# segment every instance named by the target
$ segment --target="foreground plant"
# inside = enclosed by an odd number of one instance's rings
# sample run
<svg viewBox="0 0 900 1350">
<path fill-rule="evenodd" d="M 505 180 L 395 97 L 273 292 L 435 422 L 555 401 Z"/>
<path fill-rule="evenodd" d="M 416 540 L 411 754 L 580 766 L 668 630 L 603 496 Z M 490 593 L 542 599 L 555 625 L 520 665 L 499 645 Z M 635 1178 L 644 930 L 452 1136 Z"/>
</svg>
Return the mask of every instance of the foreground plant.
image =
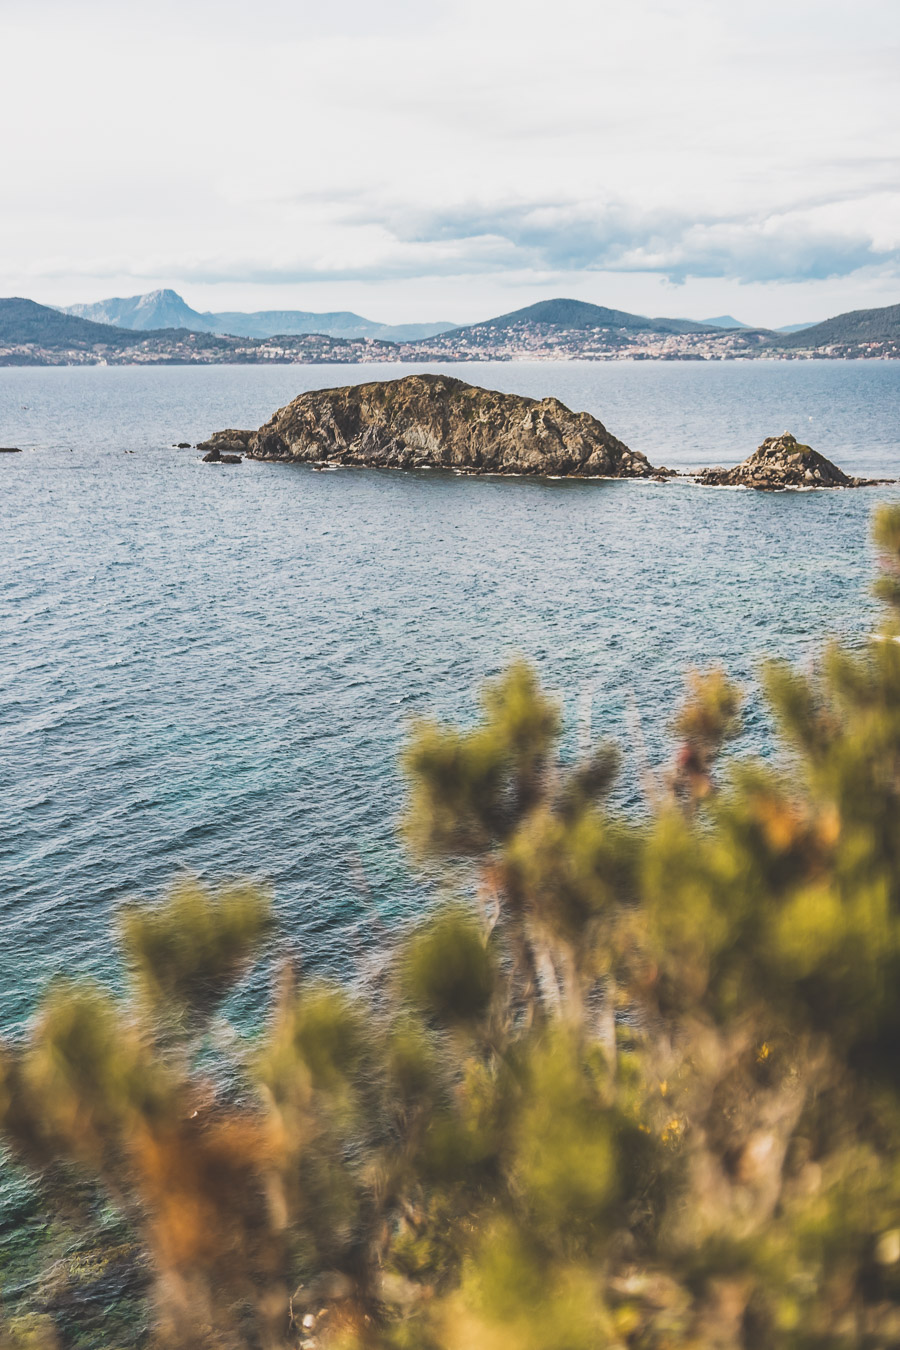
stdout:
<svg viewBox="0 0 900 1350">
<path fill-rule="evenodd" d="M 405 833 L 417 853 L 470 867 L 470 898 L 434 912 L 386 954 L 384 977 L 368 998 L 284 972 L 265 1036 L 212 1076 L 200 1066 L 225 995 L 259 953 L 270 927 L 268 898 L 251 889 L 180 888 L 163 906 L 130 909 L 119 926 L 133 991 L 127 1002 L 76 983 L 51 989 L 24 1045 L 7 1045 L 0 1063 L 0 1116 L 6 1138 L 27 1164 L 52 1181 L 62 1163 L 89 1171 L 126 1214 L 150 1262 L 156 1338 L 161 1346 L 325 1346 L 441 1350 L 522 1350 L 885 1347 L 900 1344 L 900 650 L 900 509 L 876 517 L 887 615 L 883 631 L 857 652 L 831 647 L 813 679 L 773 663 L 765 684 L 787 753 L 780 767 L 739 759 L 720 771 L 716 757 L 739 730 L 739 693 L 718 670 L 693 676 L 675 728 L 680 750 L 644 821 L 626 821 L 608 805 L 618 755 L 605 744 L 574 765 L 559 761 L 560 714 L 522 663 L 484 690 L 480 720 L 468 731 L 423 721 L 414 729 L 404 760 L 411 787 Z"/>
</svg>

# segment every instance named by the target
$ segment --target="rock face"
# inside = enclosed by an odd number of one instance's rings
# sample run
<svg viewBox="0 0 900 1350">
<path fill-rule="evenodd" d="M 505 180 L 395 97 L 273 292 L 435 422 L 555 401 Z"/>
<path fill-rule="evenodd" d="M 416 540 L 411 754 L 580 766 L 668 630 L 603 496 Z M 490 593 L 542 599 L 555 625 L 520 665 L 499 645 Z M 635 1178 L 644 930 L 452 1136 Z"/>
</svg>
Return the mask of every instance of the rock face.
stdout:
<svg viewBox="0 0 900 1350">
<path fill-rule="evenodd" d="M 591 477 L 649 477 L 654 471 L 643 454 L 629 449 L 588 413 L 573 413 L 555 398 L 533 399 L 486 390 L 446 376 L 414 374 L 397 380 L 308 392 L 288 404 L 257 431 L 220 431 L 197 448 L 242 453 L 256 459 L 403 468 L 448 468 L 466 472 Z"/>
<path fill-rule="evenodd" d="M 808 487 L 813 488 L 862 486 L 872 481 L 850 477 L 825 457 L 806 445 L 800 444 L 791 433 L 785 432 L 780 436 L 767 438 L 755 452 L 736 467 L 728 470 L 719 467 L 703 469 L 695 478 L 699 484 L 714 486 L 743 486 L 764 490 L 775 490 L 788 487 Z"/>
</svg>

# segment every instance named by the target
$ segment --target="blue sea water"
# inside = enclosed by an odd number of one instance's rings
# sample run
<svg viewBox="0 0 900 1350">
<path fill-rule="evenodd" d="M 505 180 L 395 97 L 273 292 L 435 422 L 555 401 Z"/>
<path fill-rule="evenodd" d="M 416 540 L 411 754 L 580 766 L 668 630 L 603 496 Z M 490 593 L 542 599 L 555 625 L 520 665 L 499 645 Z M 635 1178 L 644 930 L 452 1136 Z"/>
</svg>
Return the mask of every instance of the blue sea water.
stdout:
<svg viewBox="0 0 900 1350">
<path fill-rule="evenodd" d="M 768 495 L 641 482 L 552 482 L 351 469 L 325 474 L 285 465 L 209 466 L 172 445 L 226 426 L 255 426 L 303 389 L 408 374 L 411 367 L 103 368 L 0 371 L 0 443 L 21 445 L 25 454 L 0 457 L 0 1028 L 21 1027 L 46 981 L 60 973 L 118 979 L 110 918 L 126 898 L 158 896 L 178 873 L 261 877 L 273 885 L 283 944 L 312 968 L 347 973 L 373 959 L 391 929 L 428 903 L 429 887 L 409 866 L 394 831 L 404 792 L 396 761 L 413 714 L 470 719 L 477 685 L 521 651 L 564 702 L 572 751 L 589 715 L 592 732 L 625 738 L 622 806 L 639 806 L 635 723 L 659 763 L 686 666 L 719 662 L 748 687 L 746 747 L 769 753 L 773 740 L 754 685 L 760 656 L 776 652 L 808 664 L 830 633 L 858 643 L 874 624 L 867 522 L 872 506 L 898 489 Z M 645 363 L 505 364 L 439 368 L 495 388 L 560 399 L 598 415 L 614 433 L 658 464 L 680 467 L 735 462 L 785 427 L 856 474 L 900 475 L 900 363 Z M 263 1006 L 265 965 L 240 994 L 247 1017 Z"/>
</svg>

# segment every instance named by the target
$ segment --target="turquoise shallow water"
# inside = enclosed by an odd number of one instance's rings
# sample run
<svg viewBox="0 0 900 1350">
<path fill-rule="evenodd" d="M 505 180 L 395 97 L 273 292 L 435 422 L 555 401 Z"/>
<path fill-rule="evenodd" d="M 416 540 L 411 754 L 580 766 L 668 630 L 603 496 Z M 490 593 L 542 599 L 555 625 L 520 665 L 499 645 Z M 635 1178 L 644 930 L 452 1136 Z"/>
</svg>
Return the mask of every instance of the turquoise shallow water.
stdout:
<svg viewBox="0 0 900 1350">
<path fill-rule="evenodd" d="M 403 797 L 396 759 L 411 713 L 469 717 L 474 689 L 515 651 L 527 654 L 563 700 L 572 724 L 589 709 L 594 732 L 626 735 L 628 707 L 637 708 L 652 758 L 665 754 L 665 733 L 687 664 L 719 661 L 749 686 L 747 748 L 767 750 L 771 740 L 752 687 L 757 658 L 775 651 L 807 662 L 831 631 L 857 641 L 873 624 L 866 520 L 874 502 L 898 490 L 765 495 L 643 483 L 564 483 L 350 470 L 318 475 L 305 468 L 247 463 L 231 470 L 202 465 L 195 453 L 170 447 L 227 425 L 254 426 L 303 388 L 395 375 L 386 367 L 201 368 L 0 371 L 0 440 L 28 451 L 0 462 L 0 800 L 1 1025 L 21 1026 L 46 980 L 60 971 L 115 977 L 109 917 L 129 895 L 154 896 L 182 869 L 213 877 L 252 874 L 273 882 L 284 941 L 310 966 L 347 972 L 373 956 L 386 929 L 419 908 L 427 891 L 407 866 L 393 828 Z M 587 407 L 654 462 L 682 466 L 742 459 L 763 437 L 788 428 L 856 473 L 900 474 L 900 363 L 545 364 L 456 367 L 465 379 Z M 241 993 L 246 1014 L 262 1006 L 264 967 Z M 628 752 L 622 802 L 637 802 L 635 758 Z"/>
</svg>

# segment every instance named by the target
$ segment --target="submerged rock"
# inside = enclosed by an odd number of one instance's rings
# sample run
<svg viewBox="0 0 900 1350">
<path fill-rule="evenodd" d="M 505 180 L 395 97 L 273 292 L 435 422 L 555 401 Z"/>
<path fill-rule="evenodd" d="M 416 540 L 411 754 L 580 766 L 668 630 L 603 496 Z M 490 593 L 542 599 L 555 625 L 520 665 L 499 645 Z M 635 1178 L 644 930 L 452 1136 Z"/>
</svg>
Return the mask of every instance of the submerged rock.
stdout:
<svg viewBox="0 0 900 1350">
<path fill-rule="evenodd" d="M 878 481 L 850 477 L 834 464 L 809 446 L 799 443 L 793 435 L 785 431 L 781 436 L 767 438 L 752 455 L 731 470 L 719 467 L 702 469 L 696 476 L 696 481 L 702 485 L 721 486 L 744 486 L 762 490 L 775 490 L 788 487 L 826 488 L 863 486 Z"/>
<path fill-rule="evenodd" d="M 448 376 L 414 374 L 395 380 L 307 392 L 279 411 L 257 431 L 224 430 L 197 447 L 209 452 L 238 451 L 256 459 L 403 468 L 444 468 L 470 473 L 515 474 L 587 477 L 649 477 L 654 471 L 645 456 L 613 437 L 598 420 L 586 412 L 574 413 L 555 398 L 538 400 L 479 388 Z"/>
</svg>

